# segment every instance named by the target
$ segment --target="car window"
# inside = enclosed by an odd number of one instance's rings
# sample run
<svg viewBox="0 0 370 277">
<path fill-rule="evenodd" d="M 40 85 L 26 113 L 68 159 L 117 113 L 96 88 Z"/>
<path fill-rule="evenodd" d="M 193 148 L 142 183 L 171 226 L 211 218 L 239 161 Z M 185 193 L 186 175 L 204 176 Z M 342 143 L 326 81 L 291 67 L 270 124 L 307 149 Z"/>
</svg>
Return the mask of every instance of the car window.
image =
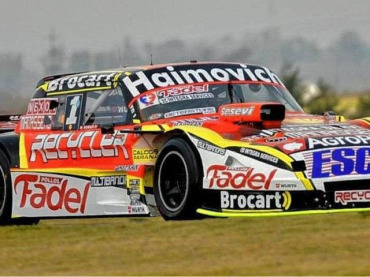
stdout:
<svg viewBox="0 0 370 277">
<path fill-rule="evenodd" d="M 207 84 L 192 84 L 188 85 L 185 85 L 167 88 L 162 88 L 142 94 L 136 100 L 136 104 L 139 109 L 140 118 L 144 121 L 157 119 L 168 118 L 185 115 L 196 114 L 211 114 L 216 112 L 219 106 L 230 102 L 230 101 L 227 91 L 227 86 L 221 87 L 211 86 Z"/>
<path fill-rule="evenodd" d="M 61 95 L 56 98 L 57 104 L 57 106 L 55 114 L 51 120 L 51 126 L 52 130 L 59 130 L 63 129 L 65 121 L 65 103 L 66 95 Z"/>
<path fill-rule="evenodd" d="M 220 106 L 225 104 L 232 103 L 270 102 L 276 102 L 285 105 L 286 109 L 290 111 L 302 111 L 302 109 L 286 89 L 277 85 L 269 83 L 253 82 L 255 83 L 248 82 L 246 83 L 239 83 L 209 84 L 204 83 L 176 86 L 165 88 L 161 88 L 143 93 L 134 100 L 134 104 L 139 112 L 140 120 L 146 121 L 169 118 L 194 114 L 211 114 L 217 112 Z"/>
<path fill-rule="evenodd" d="M 84 110 L 84 119 L 81 125 L 91 125 L 95 124 L 99 125 L 104 124 L 122 124 L 127 123 L 128 117 L 128 111 L 127 106 L 120 87 L 115 88 L 110 90 L 103 90 L 87 92 L 86 95 L 86 100 Z"/>
<path fill-rule="evenodd" d="M 75 94 L 60 95 L 52 98 L 57 102 L 57 108 L 51 120 L 51 130 L 78 130 L 81 126 L 85 126 L 108 124 L 125 124 L 128 120 L 128 110 L 121 89 L 119 87 L 109 90 L 99 90 Z"/>
</svg>

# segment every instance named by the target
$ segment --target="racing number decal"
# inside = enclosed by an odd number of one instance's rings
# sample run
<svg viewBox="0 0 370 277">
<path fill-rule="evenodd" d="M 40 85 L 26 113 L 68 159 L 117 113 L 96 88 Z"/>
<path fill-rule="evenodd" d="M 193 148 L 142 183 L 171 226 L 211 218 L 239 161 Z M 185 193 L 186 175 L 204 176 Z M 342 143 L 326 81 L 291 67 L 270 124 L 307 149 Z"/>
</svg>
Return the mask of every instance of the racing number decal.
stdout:
<svg viewBox="0 0 370 277">
<path fill-rule="evenodd" d="M 66 122 L 67 125 L 72 124 L 76 124 L 77 120 L 77 115 L 76 117 L 77 110 L 79 107 L 80 101 L 79 96 L 74 96 L 70 102 L 71 109 L 70 110 L 69 116 L 67 117 Z"/>
<path fill-rule="evenodd" d="M 82 107 L 82 94 L 78 94 L 80 95 L 72 95 L 67 97 L 66 102 L 66 117 L 65 124 L 63 128 L 63 130 L 77 130 L 79 126 L 81 109 Z"/>
</svg>

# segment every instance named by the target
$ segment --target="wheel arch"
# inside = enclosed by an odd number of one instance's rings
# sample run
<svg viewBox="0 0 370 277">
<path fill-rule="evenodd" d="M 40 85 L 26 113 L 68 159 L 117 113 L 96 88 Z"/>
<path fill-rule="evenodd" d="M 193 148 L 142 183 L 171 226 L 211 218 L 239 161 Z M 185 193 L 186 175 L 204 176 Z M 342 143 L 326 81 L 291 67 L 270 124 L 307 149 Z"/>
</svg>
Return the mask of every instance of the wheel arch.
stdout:
<svg viewBox="0 0 370 277">
<path fill-rule="evenodd" d="M 171 139 L 180 138 L 186 141 L 192 150 L 195 155 L 198 164 L 201 168 L 200 169 L 202 173 L 203 171 L 203 163 L 198 150 L 197 149 L 196 145 L 194 144 L 190 138 L 191 135 L 192 134 L 182 129 L 174 129 L 158 136 L 154 141 L 154 144 L 157 149 L 160 149 L 158 156 L 167 142 L 171 140 Z M 154 164 L 153 169 L 155 166 Z"/>
<path fill-rule="evenodd" d="M 159 135 L 155 138 L 153 142 L 153 146 L 157 149 L 159 149 L 158 156 L 167 142 L 173 139 L 180 138 L 184 140 L 189 146 L 192 150 L 195 156 L 201 174 L 200 178 L 204 177 L 203 176 L 203 163 L 199 153 L 196 147 L 190 138 L 191 134 L 181 129 L 174 129 Z M 154 184 L 155 180 L 155 168 L 157 162 L 152 165 L 147 165 L 145 169 L 144 178 L 144 182 L 145 194 L 151 194 Z"/>
<path fill-rule="evenodd" d="M 0 135 L 0 148 L 4 153 L 9 162 L 11 168 L 12 167 L 19 167 L 19 135 L 14 133 L 5 133 Z"/>
</svg>

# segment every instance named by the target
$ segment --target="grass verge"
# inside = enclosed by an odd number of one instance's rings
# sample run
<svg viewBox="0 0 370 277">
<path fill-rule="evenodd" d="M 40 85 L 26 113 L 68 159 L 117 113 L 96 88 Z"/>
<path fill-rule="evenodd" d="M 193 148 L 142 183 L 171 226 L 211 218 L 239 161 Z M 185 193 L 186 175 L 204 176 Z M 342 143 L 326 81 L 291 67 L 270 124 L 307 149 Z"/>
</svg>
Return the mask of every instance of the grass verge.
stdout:
<svg viewBox="0 0 370 277">
<path fill-rule="evenodd" d="M 251 219 L 243 218 L 211 219 L 183 222 L 166 222 L 160 218 L 122 218 L 45 220 L 36 226 L 9 226 L 0 228 L 0 266 L 2 275 L 370 275 L 369 259 L 370 255 L 370 214 L 362 213 Z"/>
</svg>

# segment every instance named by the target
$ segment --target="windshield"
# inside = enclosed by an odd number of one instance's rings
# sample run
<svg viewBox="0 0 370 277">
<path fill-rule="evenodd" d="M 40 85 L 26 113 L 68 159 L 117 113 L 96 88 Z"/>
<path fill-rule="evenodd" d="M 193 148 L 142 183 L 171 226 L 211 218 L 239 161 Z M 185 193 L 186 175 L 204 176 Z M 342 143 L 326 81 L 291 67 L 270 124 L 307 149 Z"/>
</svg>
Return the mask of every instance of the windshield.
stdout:
<svg viewBox="0 0 370 277">
<path fill-rule="evenodd" d="M 127 109 L 125 100 L 122 94 L 121 88 L 117 86 L 116 88 L 107 90 L 102 90 L 90 91 L 86 93 L 86 99 L 84 119 L 84 125 L 101 124 L 121 123 L 125 123 L 127 118 Z"/>
<path fill-rule="evenodd" d="M 140 111 L 140 117 L 142 121 L 155 120 L 187 115 L 194 114 L 207 114 L 216 113 L 218 109 L 221 105 L 232 103 L 265 102 L 277 102 L 285 105 L 287 111 L 303 112 L 302 109 L 292 96 L 285 88 L 273 84 L 261 83 L 225 83 L 221 84 L 197 84 L 178 86 L 167 88 L 163 88 L 145 93 L 141 95 L 136 99 L 135 103 Z"/>
</svg>

